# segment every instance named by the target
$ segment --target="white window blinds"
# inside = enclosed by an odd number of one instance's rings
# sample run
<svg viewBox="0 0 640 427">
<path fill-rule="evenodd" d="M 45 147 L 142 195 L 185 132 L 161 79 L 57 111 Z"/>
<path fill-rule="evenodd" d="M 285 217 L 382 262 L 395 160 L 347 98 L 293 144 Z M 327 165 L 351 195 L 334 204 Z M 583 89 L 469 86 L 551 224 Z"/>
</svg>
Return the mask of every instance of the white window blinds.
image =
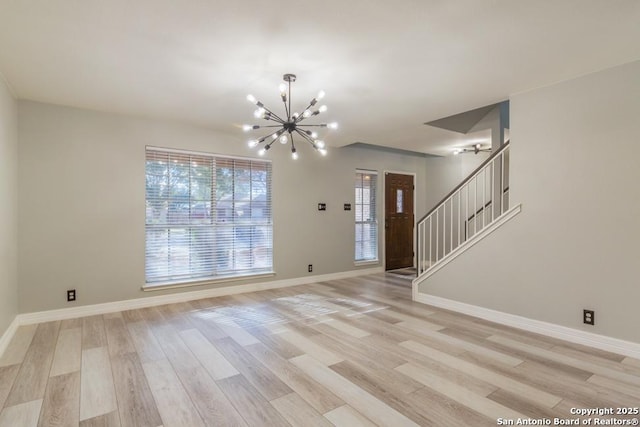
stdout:
<svg viewBox="0 0 640 427">
<path fill-rule="evenodd" d="M 372 171 L 357 170 L 355 184 L 355 262 L 370 261 L 376 261 L 378 258 L 378 229 L 376 203 L 377 179 L 377 173 Z"/>
<path fill-rule="evenodd" d="M 271 163 L 263 161 L 240 159 L 151 148 L 146 149 L 146 284 L 188 281 L 211 278 L 265 273 L 272 271 Z"/>
</svg>

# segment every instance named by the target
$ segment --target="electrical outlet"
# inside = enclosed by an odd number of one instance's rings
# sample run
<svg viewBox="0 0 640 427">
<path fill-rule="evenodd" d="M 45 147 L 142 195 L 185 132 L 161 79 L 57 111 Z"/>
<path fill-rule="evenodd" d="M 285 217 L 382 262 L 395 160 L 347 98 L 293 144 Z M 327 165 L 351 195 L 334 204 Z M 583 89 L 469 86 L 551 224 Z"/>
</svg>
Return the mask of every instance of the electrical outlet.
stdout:
<svg viewBox="0 0 640 427">
<path fill-rule="evenodd" d="M 588 310 L 584 309 L 583 312 L 583 322 L 584 324 L 593 325 L 595 324 L 595 312 L 592 310 Z"/>
<path fill-rule="evenodd" d="M 76 299 L 76 290 L 74 289 L 70 290 L 67 290 L 67 301 L 75 301 Z"/>
<path fill-rule="evenodd" d="M 308 266 L 308 272 L 313 272 L 313 266 L 314 265 L 310 264 Z"/>
</svg>

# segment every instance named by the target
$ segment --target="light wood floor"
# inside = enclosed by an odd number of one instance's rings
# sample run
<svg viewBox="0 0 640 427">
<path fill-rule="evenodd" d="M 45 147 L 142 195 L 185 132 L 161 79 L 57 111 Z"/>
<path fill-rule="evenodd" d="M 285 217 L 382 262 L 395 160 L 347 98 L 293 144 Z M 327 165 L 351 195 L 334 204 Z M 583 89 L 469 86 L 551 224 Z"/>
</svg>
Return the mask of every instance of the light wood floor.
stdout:
<svg viewBox="0 0 640 427">
<path fill-rule="evenodd" d="M 380 275 L 170 305 L 21 327 L 0 361 L 0 427 L 35 426 L 289 426 L 403 426 L 407 425 L 470 426 L 496 425 L 498 419 L 537 418 L 575 418 L 570 408 L 640 407 L 640 361 L 527 333 L 410 301 L 410 282 L 400 276 Z"/>
</svg>

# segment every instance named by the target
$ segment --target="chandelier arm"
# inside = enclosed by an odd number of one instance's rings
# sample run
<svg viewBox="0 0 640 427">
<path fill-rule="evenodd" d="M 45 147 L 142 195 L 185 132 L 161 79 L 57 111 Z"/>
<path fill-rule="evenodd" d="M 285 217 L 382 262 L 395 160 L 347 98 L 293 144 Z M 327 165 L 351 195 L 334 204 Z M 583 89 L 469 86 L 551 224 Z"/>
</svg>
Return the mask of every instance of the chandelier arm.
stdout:
<svg viewBox="0 0 640 427">
<path fill-rule="evenodd" d="M 259 139 L 259 143 L 263 142 L 269 138 L 270 137 L 274 138 L 272 137 L 275 135 L 279 136 L 284 130 L 285 129 L 281 127 L 281 128 L 270 134 L 264 136 Z"/>
<path fill-rule="evenodd" d="M 312 102 L 316 99 L 314 98 L 306 108 L 302 110 L 303 112 L 309 109 L 314 106 L 317 101 L 316 102 Z M 299 118 L 296 121 L 296 123 L 298 123 L 305 119 L 306 117 L 303 116 L 303 114 L 300 114 Z"/>
<path fill-rule="evenodd" d="M 327 124 L 325 123 L 321 123 L 323 124 L 312 124 L 296 125 L 299 127 L 303 127 L 301 128 L 308 127 L 327 127 Z"/>
<path fill-rule="evenodd" d="M 285 123 L 285 120 L 284 120 L 265 106 L 263 105 L 262 109 L 263 107 L 266 112 L 267 112 L 279 122 L 281 123 Z"/>
<path fill-rule="evenodd" d="M 296 132 L 300 135 L 312 145 L 314 149 L 317 149 L 317 146 L 314 140 L 310 137 L 304 133 L 297 129 L 296 128 Z"/>
</svg>

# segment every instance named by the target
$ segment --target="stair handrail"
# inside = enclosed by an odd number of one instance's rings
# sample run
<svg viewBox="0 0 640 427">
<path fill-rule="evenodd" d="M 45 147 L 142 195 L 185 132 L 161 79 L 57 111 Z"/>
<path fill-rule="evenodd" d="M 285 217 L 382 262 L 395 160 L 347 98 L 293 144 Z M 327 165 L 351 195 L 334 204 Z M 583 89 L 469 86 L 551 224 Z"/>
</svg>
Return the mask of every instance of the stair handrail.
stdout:
<svg viewBox="0 0 640 427">
<path fill-rule="evenodd" d="M 484 161 L 472 172 L 459 184 L 452 190 L 443 198 L 429 211 L 422 217 L 416 223 L 420 223 L 430 216 L 434 212 L 454 194 L 472 180 L 478 172 L 479 172 L 496 157 L 506 149 L 509 145 L 511 141 L 507 141 L 496 151 L 493 153 Z"/>
</svg>

